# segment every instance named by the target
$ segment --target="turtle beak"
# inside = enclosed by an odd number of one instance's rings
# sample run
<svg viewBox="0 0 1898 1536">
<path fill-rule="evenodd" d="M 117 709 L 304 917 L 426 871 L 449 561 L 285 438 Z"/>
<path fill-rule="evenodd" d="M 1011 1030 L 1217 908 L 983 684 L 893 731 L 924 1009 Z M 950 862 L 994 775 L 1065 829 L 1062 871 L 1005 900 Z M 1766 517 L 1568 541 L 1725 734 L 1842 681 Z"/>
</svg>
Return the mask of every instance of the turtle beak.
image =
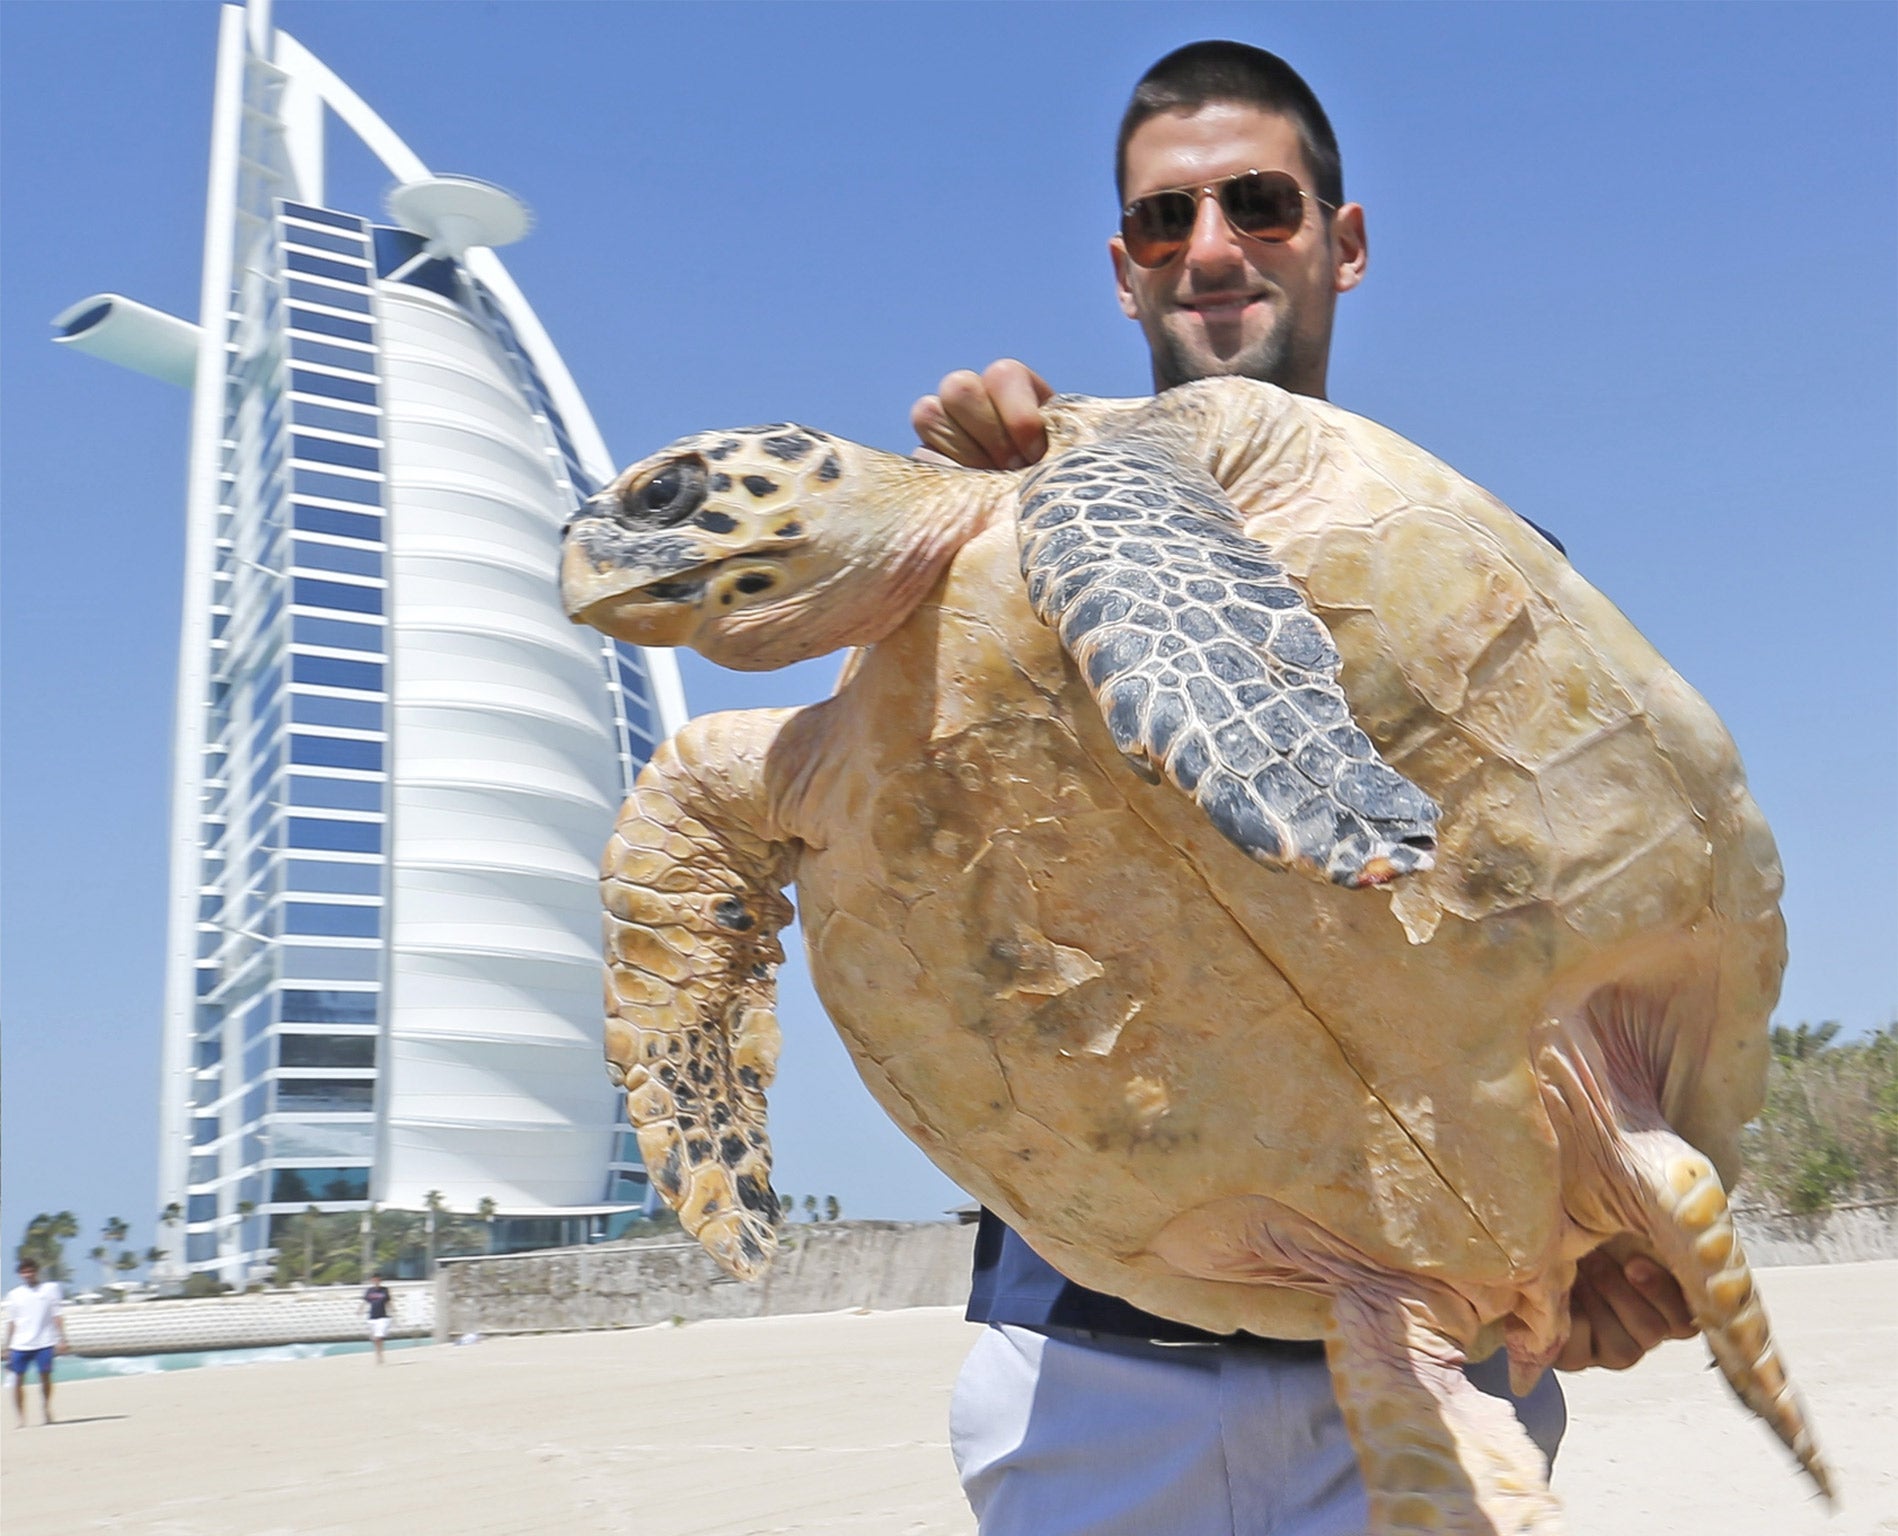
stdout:
<svg viewBox="0 0 1898 1536">
<path fill-rule="evenodd" d="M 675 614 L 690 608 L 704 591 L 704 581 L 689 574 L 720 559 L 727 551 L 712 548 L 689 532 L 671 528 L 641 529 L 629 527 L 620 515 L 619 498 L 609 491 L 588 498 L 564 531 L 560 573 L 560 599 L 571 620 L 617 634 L 638 609 L 669 610 Z M 648 643 L 669 643 L 628 634 L 620 636 Z"/>
</svg>

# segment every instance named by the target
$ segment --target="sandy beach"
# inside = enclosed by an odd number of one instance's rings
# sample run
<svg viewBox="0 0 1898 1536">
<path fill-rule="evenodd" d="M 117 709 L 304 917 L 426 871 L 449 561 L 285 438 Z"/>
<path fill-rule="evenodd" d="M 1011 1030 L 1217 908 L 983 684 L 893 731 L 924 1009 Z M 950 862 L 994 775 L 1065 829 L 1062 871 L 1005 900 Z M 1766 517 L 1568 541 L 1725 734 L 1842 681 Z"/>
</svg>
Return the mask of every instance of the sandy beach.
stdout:
<svg viewBox="0 0 1898 1536">
<path fill-rule="evenodd" d="M 115 1532 L 154 1536 L 401 1536 L 430 1533 L 656 1536 L 968 1536 L 974 1526 L 955 1483 L 946 1440 L 947 1397 L 973 1331 L 952 1308 L 699 1323 L 683 1327 L 506 1339 L 392 1352 L 386 1366 L 352 1356 L 66 1383 L 57 1393 L 61 1424 L 4 1432 L 0 1482 L 7 1536 Z M 1724 1536 L 1898 1536 L 1898 1262 L 1766 1270 L 1760 1280 L 1786 1353 L 1844 1493 L 1830 1519 L 1774 1441 L 1734 1403 L 1697 1344 L 1668 1345 L 1634 1372 L 1568 1378 L 1572 1427 L 1555 1477 L 1577 1536 L 1718 1531 Z"/>
</svg>

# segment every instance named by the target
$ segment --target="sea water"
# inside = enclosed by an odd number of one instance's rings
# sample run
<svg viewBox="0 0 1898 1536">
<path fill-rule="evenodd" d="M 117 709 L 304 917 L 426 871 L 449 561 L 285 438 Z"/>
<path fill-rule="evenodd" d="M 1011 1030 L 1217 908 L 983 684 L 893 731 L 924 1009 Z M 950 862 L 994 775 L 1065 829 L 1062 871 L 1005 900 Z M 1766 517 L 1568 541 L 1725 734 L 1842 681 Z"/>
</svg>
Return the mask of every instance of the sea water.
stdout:
<svg viewBox="0 0 1898 1536">
<path fill-rule="evenodd" d="M 183 1370 L 367 1353 L 373 1347 L 368 1340 L 347 1341 L 105 1357 L 62 1356 L 55 1367 L 55 1382 L 63 1382 Z M 390 1351 L 433 1344 L 430 1338 L 389 1339 L 384 1347 Z"/>
</svg>

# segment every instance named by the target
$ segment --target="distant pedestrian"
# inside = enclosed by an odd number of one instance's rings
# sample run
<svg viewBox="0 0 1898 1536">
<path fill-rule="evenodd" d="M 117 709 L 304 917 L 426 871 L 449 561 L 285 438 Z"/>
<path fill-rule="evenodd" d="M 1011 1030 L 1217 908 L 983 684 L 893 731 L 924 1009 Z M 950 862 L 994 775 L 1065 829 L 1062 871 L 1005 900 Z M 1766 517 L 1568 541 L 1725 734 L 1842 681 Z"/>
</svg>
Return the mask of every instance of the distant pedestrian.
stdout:
<svg viewBox="0 0 1898 1536">
<path fill-rule="evenodd" d="M 26 1425 L 25 1378 L 28 1368 L 36 1368 L 40 1378 L 45 1423 L 52 1423 L 53 1363 L 56 1355 L 68 1352 L 69 1346 L 61 1313 L 64 1292 L 54 1280 L 40 1281 L 38 1261 L 28 1257 L 20 1259 L 17 1269 L 22 1283 L 6 1295 L 5 1366 L 13 1377 L 12 1397 L 18 1425 Z"/>
<path fill-rule="evenodd" d="M 391 1324 L 392 1295 L 380 1274 L 372 1274 L 372 1283 L 365 1291 L 362 1299 L 369 1321 L 369 1329 L 377 1364 L 384 1363 L 384 1346 Z"/>
</svg>

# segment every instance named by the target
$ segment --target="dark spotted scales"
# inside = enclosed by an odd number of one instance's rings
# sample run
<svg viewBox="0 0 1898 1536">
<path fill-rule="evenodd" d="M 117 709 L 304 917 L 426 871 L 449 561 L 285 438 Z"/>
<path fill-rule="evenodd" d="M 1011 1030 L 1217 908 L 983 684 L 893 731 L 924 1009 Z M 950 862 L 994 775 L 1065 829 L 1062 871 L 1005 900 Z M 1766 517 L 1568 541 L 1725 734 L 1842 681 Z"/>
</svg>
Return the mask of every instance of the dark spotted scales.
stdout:
<svg viewBox="0 0 1898 1536">
<path fill-rule="evenodd" d="M 1380 759 L 1370 739 L 1354 726 L 1338 680 L 1340 660 L 1327 632 L 1268 551 L 1242 533 L 1240 515 L 1209 475 L 1176 459 L 1164 444 L 1132 440 L 1062 453 L 1025 481 L 1019 525 L 1021 565 L 1032 607 L 1056 631 L 1095 695 L 1116 745 L 1144 772 L 1158 771 L 1194 798 L 1220 832 L 1259 863 L 1310 867 L 1341 886 L 1375 883 L 1428 866 L 1439 808 Z"/>
</svg>

